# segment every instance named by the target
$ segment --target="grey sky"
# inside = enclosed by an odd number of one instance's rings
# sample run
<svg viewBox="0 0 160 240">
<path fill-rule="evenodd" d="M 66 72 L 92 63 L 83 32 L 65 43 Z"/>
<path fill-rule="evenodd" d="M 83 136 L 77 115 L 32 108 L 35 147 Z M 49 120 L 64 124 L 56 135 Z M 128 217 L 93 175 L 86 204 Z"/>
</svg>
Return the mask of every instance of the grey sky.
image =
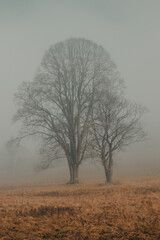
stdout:
<svg viewBox="0 0 160 240">
<path fill-rule="evenodd" d="M 159 144 L 160 131 L 159 133 L 160 111 L 159 109 L 160 97 L 159 91 L 160 87 L 160 62 L 159 58 L 160 54 L 160 1 L 158 0 L 0 0 L 0 109 L 1 113 L 0 136 L 0 148 L 10 136 L 16 134 L 17 129 L 10 123 L 15 110 L 13 102 L 13 96 L 18 86 L 22 81 L 33 79 L 36 70 L 45 52 L 51 44 L 64 40 L 70 37 L 84 37 L 102 45 L 109 52 L 116 63 L 121 74 L 125 81 L 127 87 L 126 92 L 127 96 L 131 99 L 140 102 L 149 109 L 149 113 L 144 116 L 144 124 L 150 138 L 148 142 L 128 150 L 138 158 L 154 160 L 159 158 L 160 149 Z"/>
</svg>

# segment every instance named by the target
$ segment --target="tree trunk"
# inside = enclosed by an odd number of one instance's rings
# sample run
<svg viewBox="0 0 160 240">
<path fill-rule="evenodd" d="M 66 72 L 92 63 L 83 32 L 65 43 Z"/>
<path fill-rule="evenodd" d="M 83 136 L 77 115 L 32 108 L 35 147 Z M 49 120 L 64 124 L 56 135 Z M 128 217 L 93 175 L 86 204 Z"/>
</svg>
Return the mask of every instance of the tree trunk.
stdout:
<svg viewBox="0 0 160 240">
<path fill-rule="evenodd" d="M 73 177 L 72 181 L 73 179 L 72 184 L 79 183 L 78 176 L 79 171 L 78 167 L 75 167 L 73 170 Z"/>
<path fill-rule="evenodd" d="M 104 167 L 106 179 L 106 182 L 109 183 L 111 183 L 113 179 L 113 164 L 112 151 L 110 151 L 109 156 L 108 163 L 107 165 L 107 161 L 104 161 L 102 160 L 104 164 L 103 163 Z"/>
<path fill-rule="evenodd" d="M 70 163 L 69 165 L 70 179 L 69 184 L 74 184 L 79 183 L 78 177 L 79 171 L 79 166 L 72 166 Z"/>
<path fill-rule="evenodd" d="M 111 183 L 112 182 L 113 174 L 111 169 L 105 169 L 106 182 L 109 183 Z"/>
</svg>

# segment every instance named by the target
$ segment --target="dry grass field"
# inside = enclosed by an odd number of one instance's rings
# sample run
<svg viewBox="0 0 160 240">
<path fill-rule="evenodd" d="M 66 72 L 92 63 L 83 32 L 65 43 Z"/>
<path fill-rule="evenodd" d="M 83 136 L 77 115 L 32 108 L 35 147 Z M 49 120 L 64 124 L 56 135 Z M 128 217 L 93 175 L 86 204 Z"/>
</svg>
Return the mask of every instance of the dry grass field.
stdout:
<svg viewBox="0 0 160 240">
<path fill-rule="evenodd" d="M 10 240 L 11 239 L 15 240 L 24 239 L 34 240 L 45 239 L 64 239 L 77 240 L 83 239 L 87 240 L 110 239 L 136 239 L 155 240 L 160 239 L 160 178 L 153 178 L 150 177 L 132 180 L 123 180 L 110 185 L 103 184 L 104 180 L 95 182 L 89 182 L 73 186 L 61 184 L 45 185 L 42 186 L 2 188 L 0 190 L 0 239 Z"/>
</svg>

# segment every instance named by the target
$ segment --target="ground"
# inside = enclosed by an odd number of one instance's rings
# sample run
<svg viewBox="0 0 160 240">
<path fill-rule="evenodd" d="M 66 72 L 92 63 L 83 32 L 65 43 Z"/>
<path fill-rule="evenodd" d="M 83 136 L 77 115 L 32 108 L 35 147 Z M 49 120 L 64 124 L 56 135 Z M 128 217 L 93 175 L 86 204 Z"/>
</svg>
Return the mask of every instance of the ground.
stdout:
<svg viewBox="0 0 160 240">
<path fill-rule="evenodd" d="M 132 180 L 119 180 L 110 185 L 104 184 L 104 179 L 72 186 L 64 184 L 53 184 L 40 186 L 6 187 L 0 189 L 0 239 L 11 240 L 27 239 L 31 240 L 50 239 L 63 239 L 78 240 L 83 239 L 87 240 L 110 239 L 136 239 L 134 240 L 143 239 L 148 240 L 160 239 L 160 177 L 149 177 L 147 178 L 139 178 Z"/>
</svg>

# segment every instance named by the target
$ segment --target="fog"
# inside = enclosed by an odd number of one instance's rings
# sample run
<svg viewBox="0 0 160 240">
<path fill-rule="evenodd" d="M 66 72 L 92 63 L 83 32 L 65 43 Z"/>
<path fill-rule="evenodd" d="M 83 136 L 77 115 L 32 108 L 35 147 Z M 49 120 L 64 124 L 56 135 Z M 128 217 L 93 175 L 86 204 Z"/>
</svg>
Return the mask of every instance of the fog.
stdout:
<svg viewBox="0 0 160 240">
<path fill-rule="evenodd" d="M 79 37 L 89 39 L 101 45 L 110 53 L 112 58 L 117 65 L 126 86 L 126 94 L 129 99 L 140 103 L 147 107 L 149 111 L 143 117 L 143 124 L 148 136 L 148 141 L 141 143 L 137 143 L 127 148 L 125 152 L 115 155 L 115 177 L 135 176 L 146 175 L 155 175 L 160 174 L 160 164 L 159 157 L 160 153 L 159 140 L 160 133 L 159 131 L 160 113 L 158 105 L 160 101 L 160 75 L 159 66 L 160 46 L 159 48 L 160 36 L 159 24 L 160 22 L 160 0 L 136 0 L 132 1 L 124 0 L 119 1 L 107 0 L 65 0 L 13 0 L 1 0 L 0 3 L 0 101 L 1 120 L 0 129 L 0 179 L 5 182 L 6 179 L 27 179 L 31 180 L 32 175 L 35 181 L 41 181 L 49 179 L 59 179 L 62 174 L 67 179 L 68 170 L 66 165 L 56 163 L 56 167 L 42 172 L 36 172 L 36 165 L 39 160 L 35 152 L 32 142 L 27 141 L 18 154 L 12 157 L 8 153 L 5 148 L 6 143 L 12 136 L 15 137 L 19 128 L 18 124 L 12 124 L 12 119 L 16 110 L 14 102 L 14 94 L 21 82 L 32 80 L 46 50 L 53 44 L 71 37 Z M 103 170 L 99 163 L 91 163 L 91 172 L 90 177 L 94 176 L 103 177 Z M 89 163 L 85 163 L 80 168 L 80 178 L 86 176 Z"/>
</svg>

